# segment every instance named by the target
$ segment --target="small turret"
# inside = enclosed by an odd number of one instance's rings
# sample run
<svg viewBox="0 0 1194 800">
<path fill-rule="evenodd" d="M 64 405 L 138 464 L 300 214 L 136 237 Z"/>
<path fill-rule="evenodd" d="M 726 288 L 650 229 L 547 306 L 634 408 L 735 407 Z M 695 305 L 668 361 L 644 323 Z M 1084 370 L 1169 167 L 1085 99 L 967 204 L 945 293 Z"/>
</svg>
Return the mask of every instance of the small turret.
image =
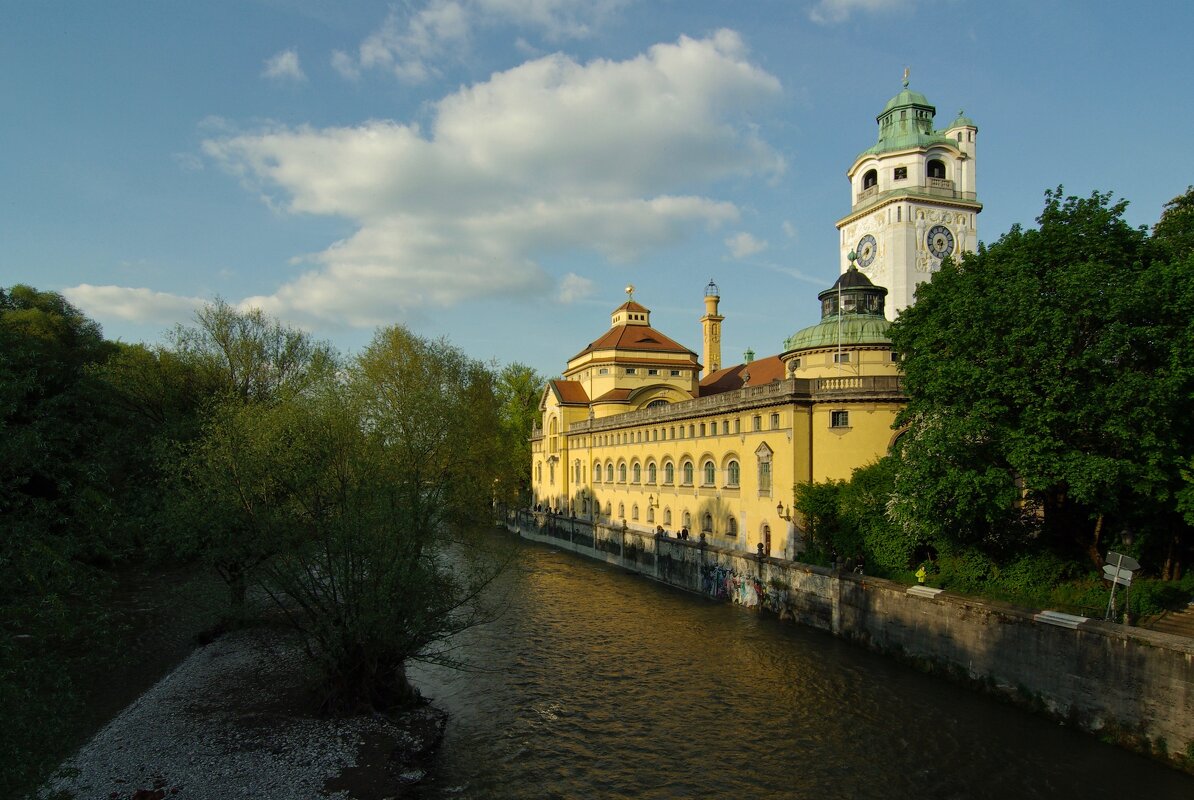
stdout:
<svg viewBox="0 0 1194 800">
<path fill-rule="evenodd" d="M 703 341 L 703 358 L 704 370 L 702 374 L 706 376 L 721 369 L 721 324 L 724 318 L 718 314 L 718 308 L 720 297 L 719 289 L 715 282 L 711 279 L 704 289 L 705 316 L 701 318 Z"/>
</svg>

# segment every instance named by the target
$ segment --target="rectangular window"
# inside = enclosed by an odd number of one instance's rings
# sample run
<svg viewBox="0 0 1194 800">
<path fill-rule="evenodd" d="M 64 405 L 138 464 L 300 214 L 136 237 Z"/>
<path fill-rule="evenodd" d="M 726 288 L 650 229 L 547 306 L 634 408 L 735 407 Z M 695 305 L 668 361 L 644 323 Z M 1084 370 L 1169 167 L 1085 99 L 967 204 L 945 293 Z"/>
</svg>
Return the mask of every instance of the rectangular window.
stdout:
<svg viewBox="0 0 1194 800">
<path fill-rule="evenodd" d="M 773 413 L 770 418 L 771 428 L 773 430 L 779 429 L 780 425 L 780 415 L 777 413 Z"/>
<path fill-rule="evenodd" d="M 625 368 L 627 369 L 625 371 L 627 375 L 633 375 L 637 373 L 637 372 L 636 368 Z"/>
<path fill-rule="evenodd" d="M 733 422 L 734 426 L 734 433 L 737 434 L 741 432 L 740 418 L 736 418 Z"/>
<path fill-rule="evenodd" d="M 907 167 L 895 167 L 894 170 L 894 180 L 907 180 Z"/>
<path fill-rule="evenodd" d="M 650 376 L 654 376 L 659 374 L 659 370 L 657 369 L 648 369 L 646 373 Z"/>
<path fill-rule="evenodd" d="M 674 369 L 670 371 L 670 376 L 672 377 L 676 377 L 680 376 L 681 372 L 680 370 Z"/>
<path fill-rule="evenodd" d="M 761 431 L 761 416 L 756 415 L 752 419 L 752 430 L 758 432 L 756 431 Z"/>
<path fill-rule="evenodd" d="M 726 436 L 729 432 L 729 420 L 722 420 L 722 434 Z"/>
<path fill-rule="evenodd" d="M 706 424 L 701 422 L 700 427 L 700 436 L 705 436 L 706 430 Z"/>
<path fill-rule="evenodd" d="M 598 375 L 607 375 L 608 373 L 608 368 L 600 368 L 598 371 Z"/>
<path fill-rule="evenodd" d="M 851 354 L 848 352 L 841 353 L 834 353 L 834 363 L 845 364 L 850 363 L 851 357 L 850 359 Z"/>
<path fill-rule="evenodd" d="M 799 358 L 791 360 L 789 370 L 793 371 L 800 368 L 801 362 Z"/>
<path fill-rule="evenodd" d="M 768 460 L 758 463 L 759 493 L 770 493 L 771 487 L 771 464 Z"/>
<path fill-rule="evenodd" d="M 844 410 L 839 411 L 831 411 L 831 417 L 830 424 L 832 428 L 849 428 L 849 412 Z"/>
<path fill-rule="evenodd" d="M 900 362 L 900 357 L 898 353 L 893 350 L 890 355 L 892 362 Z"/>
</svg>

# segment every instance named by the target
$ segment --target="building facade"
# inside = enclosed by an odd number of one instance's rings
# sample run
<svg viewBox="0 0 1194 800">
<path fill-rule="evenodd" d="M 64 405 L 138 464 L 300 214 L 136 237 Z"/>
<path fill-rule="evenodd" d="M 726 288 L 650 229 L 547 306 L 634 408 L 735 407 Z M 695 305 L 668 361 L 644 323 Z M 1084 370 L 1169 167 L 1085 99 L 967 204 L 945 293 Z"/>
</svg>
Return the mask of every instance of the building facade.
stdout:
<svg viewBox="0 0 1194 800">
<path fill-rule="evenodd" d="M 982 207 L 974 200 L 973 123 L 955 124 L 940 134 L 932 131 L 932 106 L 906 86 L 879 115 L 880 143 L 858 157 L 851 168 L 852 212 L 839 223 L 843 242 L 857 235 L 838 281 L 818 295 L 822 320 L 786 338 L 780 353 L 727 367 L 721 361 L 720 291 L 712 280 L 705 288 L 701 357 L 651 326 L 650 309 L 633 299 L 634 286 L 627 286 L 628 300 L 611 313 L 610 328 L 569 360 L 561 378 L 546 385 L 540 405 L 543 422 L 532 438 L 533 504 L 562 514 L 649 531 L 686 532 L 725 547 L 792 558 L 803 548 L 800 520 L 791 510 L 797 484 L 843 478 L 887 453 L 898 436 L 892 425 L 904 402 L 897 359 L 887 334 L 892 314 L 890 288 L 868 276 L 868 272 L 903 288 L 898 302 L 910 303 L 916 283 L 927 279 L 943 257 L 977 245 L 973 217 Z M 860 187 L 872 171 L 897 174 L 896 162 L 914 176 Z M 948 198 L 945 185 L 930 181 L 953 182 Z"/>
</svg>

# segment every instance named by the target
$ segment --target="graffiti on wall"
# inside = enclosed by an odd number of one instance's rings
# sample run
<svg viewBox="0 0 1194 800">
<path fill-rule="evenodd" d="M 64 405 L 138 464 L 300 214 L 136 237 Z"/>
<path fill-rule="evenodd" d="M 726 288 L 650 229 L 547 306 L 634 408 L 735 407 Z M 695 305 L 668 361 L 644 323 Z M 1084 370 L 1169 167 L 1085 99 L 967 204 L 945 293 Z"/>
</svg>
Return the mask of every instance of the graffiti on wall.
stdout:
<svg viewBox="0 0 1194 800">
<path fill-rule="evenodd" d="M 753 576 L 747 575 L 740 575 L 718 563 L 704 566 L 702 573 L 702 592 L 716 599 L 729 600 L 736 604 L 752 608 L 763 608 L 776 613 L 780 613 L 786 610 L 789 598 L 786 590 L 766 586 Z"/>
</svg>

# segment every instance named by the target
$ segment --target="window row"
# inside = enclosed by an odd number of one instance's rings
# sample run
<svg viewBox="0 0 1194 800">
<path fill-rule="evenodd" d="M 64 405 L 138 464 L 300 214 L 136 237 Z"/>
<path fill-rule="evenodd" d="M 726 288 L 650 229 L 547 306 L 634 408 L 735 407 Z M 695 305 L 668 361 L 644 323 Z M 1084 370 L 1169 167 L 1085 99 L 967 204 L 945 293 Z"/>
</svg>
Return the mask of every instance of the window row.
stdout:
<svg viewBox="0 0 1194 800">
<path fill-rule="evenodd" d="M 593 446 L 615 446 L 682 439 L 688 439 L 722 435 L 741 434 L 743 425 L 740 418 L 707 422 L 693 423 L 640 430 L 597 435 L 593 437 Z M 780 413 L 772 412 L 767 418 L 767 430 L 780 430 L 782 422 Z M 749 421 L 749 429 L 754 432 L 764 431 L 764 416 L 755 414 Z M 586 443 L 582 437 L 574 440 L 575 446 L 585 446 Z M 666 400 L 654 402 L 666 404 Z"/>
<path fill-rule="evenodd" d="M 674 462 L 667 460 L 659 467 L 653 462 L 649 462 L 644 466 L 637 462 L 615 464 L 611 462 L 593 462 L 594 483 L 604 483 L 658 484 L 670 485 L 676 483 L 677 471 Z M 732 458 L 725 462 L 722 473 L 724 487 L 733 488 L 739 486 L 741 475 L 739 460 Z M 714 461 L 708 458 L 702 464 L 700 474 L 702 485 L 708 487 L 717 485 L 719 471 Z M 692 486 L 696 475 L 694 461 L 686 459 L 681 462 L 679 469 L 680 485 Z M 574 462 L 574 479 L 583 483 L 583 469 L 579 462 Z"/>
</svg>

